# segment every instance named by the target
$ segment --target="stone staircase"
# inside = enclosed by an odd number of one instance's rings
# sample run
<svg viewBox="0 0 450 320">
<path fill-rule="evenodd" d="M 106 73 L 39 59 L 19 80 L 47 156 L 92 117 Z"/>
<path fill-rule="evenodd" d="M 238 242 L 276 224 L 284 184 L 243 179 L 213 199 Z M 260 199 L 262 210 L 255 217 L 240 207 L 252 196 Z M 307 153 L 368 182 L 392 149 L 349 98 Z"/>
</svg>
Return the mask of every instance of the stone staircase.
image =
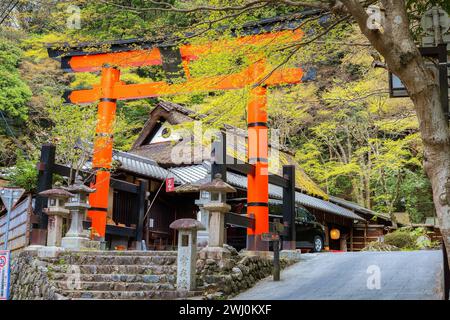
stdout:
<svg viewBox="0 0 450 320">
<path fill-rule="evenodd" d="M 83 300 L 88 299 L 138 299 L 142 300 L 151 299 L 181 299 L 201 295 L 202 291 L 194 292 L 177 292 L 176 285 L 177 252 L 173 251 L 84 251 L 61 252 L 57 257 L 49 258 L 41 258 L 47 265 L 49 282 L 56 288 L 59 299 Z"/>
</svg>

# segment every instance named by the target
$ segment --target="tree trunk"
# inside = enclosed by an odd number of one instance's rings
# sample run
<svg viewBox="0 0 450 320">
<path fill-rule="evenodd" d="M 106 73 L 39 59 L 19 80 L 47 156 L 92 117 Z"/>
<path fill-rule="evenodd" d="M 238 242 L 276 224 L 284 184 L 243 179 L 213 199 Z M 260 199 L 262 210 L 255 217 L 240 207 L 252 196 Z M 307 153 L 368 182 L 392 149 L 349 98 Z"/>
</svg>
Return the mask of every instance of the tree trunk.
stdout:
<svg viewBox="0 0 450 320">
<path fill-rule="evenodd" d="M 444 184 L 449 176 L 450 154 L 450 140 L 447 120 L 441 106 L 438 81 L 433 73 L 425 66 L 424 61 L 414 41 L 411 33 L 404 0 L 380 0 L 385 10 L 385 21 L 383 25 L 383 30 L 372 30 L 367 27 L 368 15 L 358 0 L 341 0 L 348 11 L 356 20 L 362 32 L 376 49 L 385 59 L 389 69 L 400 78 L 407 90 L 414 104 L 419 123 L 420 131 L 424 147 L 424 167 L 432 185 L 434 202 L 440 227 L 447 250 L 447 254 L 450 258 L 450 216 L 448 203 L 443 204 L 440 200 L 440 195 L 445 192 Z"/>
</svg>

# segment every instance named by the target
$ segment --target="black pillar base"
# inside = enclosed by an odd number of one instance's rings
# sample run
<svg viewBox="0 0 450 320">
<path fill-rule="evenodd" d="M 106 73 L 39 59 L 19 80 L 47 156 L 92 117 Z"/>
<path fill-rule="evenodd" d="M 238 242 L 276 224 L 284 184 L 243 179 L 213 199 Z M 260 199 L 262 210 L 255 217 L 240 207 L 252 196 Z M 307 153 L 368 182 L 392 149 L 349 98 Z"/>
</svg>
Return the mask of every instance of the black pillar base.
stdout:
<svg viewBox="0 0 450 320">
<path fill-rule="evenodd" d="M 296 242 L 294 241 L 283 241 L 283 250 L 296 250 Z"/>
<path fill-rule="evenodd" d="M 48 230 L 44 229 L 33 228 L 30 233 L 30 245 L 39 245 L 46 246 L 47 242 L 47 231 Z"/>
<path fill-rule="evenodd" d="M 261 235 L 247 235 L 247 250 L 250 251 L 269 251 L 269 243 L 268 241 L 264 241 L 261 239 Z"/>
</svg>

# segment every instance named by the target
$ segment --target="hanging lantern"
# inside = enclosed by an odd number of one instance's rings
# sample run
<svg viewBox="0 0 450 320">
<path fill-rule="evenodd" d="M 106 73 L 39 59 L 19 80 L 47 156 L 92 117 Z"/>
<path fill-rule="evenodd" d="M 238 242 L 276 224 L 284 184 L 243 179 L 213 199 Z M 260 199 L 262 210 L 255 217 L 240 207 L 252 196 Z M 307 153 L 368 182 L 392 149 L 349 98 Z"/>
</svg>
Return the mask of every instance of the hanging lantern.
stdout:
<svg viewBox="0 0 450 320">
<path fill-rule="evenodd" d="M 330 236 L 332 240 L 338 240 L 340 237 L 340 230 L 335 228 L 332 228 L 330 232 Z"/>
</svg>

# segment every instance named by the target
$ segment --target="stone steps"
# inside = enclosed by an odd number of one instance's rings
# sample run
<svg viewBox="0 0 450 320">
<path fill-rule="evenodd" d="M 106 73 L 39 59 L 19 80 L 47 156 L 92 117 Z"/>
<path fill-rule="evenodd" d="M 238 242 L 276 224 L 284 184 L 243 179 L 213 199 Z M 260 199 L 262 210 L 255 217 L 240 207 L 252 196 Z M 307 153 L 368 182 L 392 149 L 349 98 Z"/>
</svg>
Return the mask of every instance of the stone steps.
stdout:
<svg viewBox="0 0 450 320">
<path fill-rule="evenodd" d="M 70 251 L 71 255 L 95 256 L 177 256 L 177 251 L 137 251 L 127 250 L 121 251 L 117 250 L 97 251 L 89 250 L 91 251 Z"/>
<path fill-rule="evenodd" d="M 83 282 L 110 282 L 112 283 L 121 282 L 136 283 L 134 282 L 153 283 L 167 283 L 176 284 L 176 276 L 173 274 L 115 274 L 79 274 L 79 280 Z M 63 281 L 74 275 L 69 273 L 52 273 L 52 280 L 57 281 Z"/>
<path fill-rule="evenodd" d="M 104 291 L 119 291 L 117 292 L 126 291 L 172 291 L 176 289 L 174 285 L 170 283 L 155 283 L 133 282 L 108 282 L 80 281 L 78 284 L 79 288 L 74 288 L 75 284 L 73 282 L 64 280 L 60 280 L 53 282 L 57 288 L 66 291 L 93 291 L 97 292 Z"/>
<path fill-rule="evenodd" d="M 91 299 L 100 300 L 134 300 L 165 299 L 179 299 L 191 297 L 195 296 L 200 294 L 200 292 L 179 292 L 174 290 L 172 291 L 159 291 L 155 290 L 147 291 L 88 291 L 68 290 L 64 292 L 64 296 L 70 299 L 75 300 L 87 300 L 85 299 L 93 300 Z"/>
<path fill-rule="evenodd" d="M 65 273 L 73 275 L 73 274 L 78 272 L 81 274 L 117 274 L 140 275 L 159 275 L 176 274 L 176 264 L 170 265 L 105 265 L 87 264 L 85 265 L 59 265 L 51 267 L 51 271 L 55 273 Z"/>
<path fill-rule="evenodd" d="M 93 255 L 68 255 L 58 257 L 58 262 L 62 264 L 77 265 L 122 265 L 172 265 L 176 264 L 177 259 L 177 255 L 167 255 L 135 256 L 129 255 L 125 256 L 119 255 L 101 255 L 97 256 Z"/>
<path fill-rule="evenodd" d="M 177 251 L 72 251 L 61 253 L 54 257 L 42 257 L 42 261 L 46 264 L 48 278 L 57 291 L 61 298 L 75 300 L 138 300 L 161 299 L 184 299 L 203 294 L 201 291 L 191 292 L 176 291 Z"/>
</svg>

